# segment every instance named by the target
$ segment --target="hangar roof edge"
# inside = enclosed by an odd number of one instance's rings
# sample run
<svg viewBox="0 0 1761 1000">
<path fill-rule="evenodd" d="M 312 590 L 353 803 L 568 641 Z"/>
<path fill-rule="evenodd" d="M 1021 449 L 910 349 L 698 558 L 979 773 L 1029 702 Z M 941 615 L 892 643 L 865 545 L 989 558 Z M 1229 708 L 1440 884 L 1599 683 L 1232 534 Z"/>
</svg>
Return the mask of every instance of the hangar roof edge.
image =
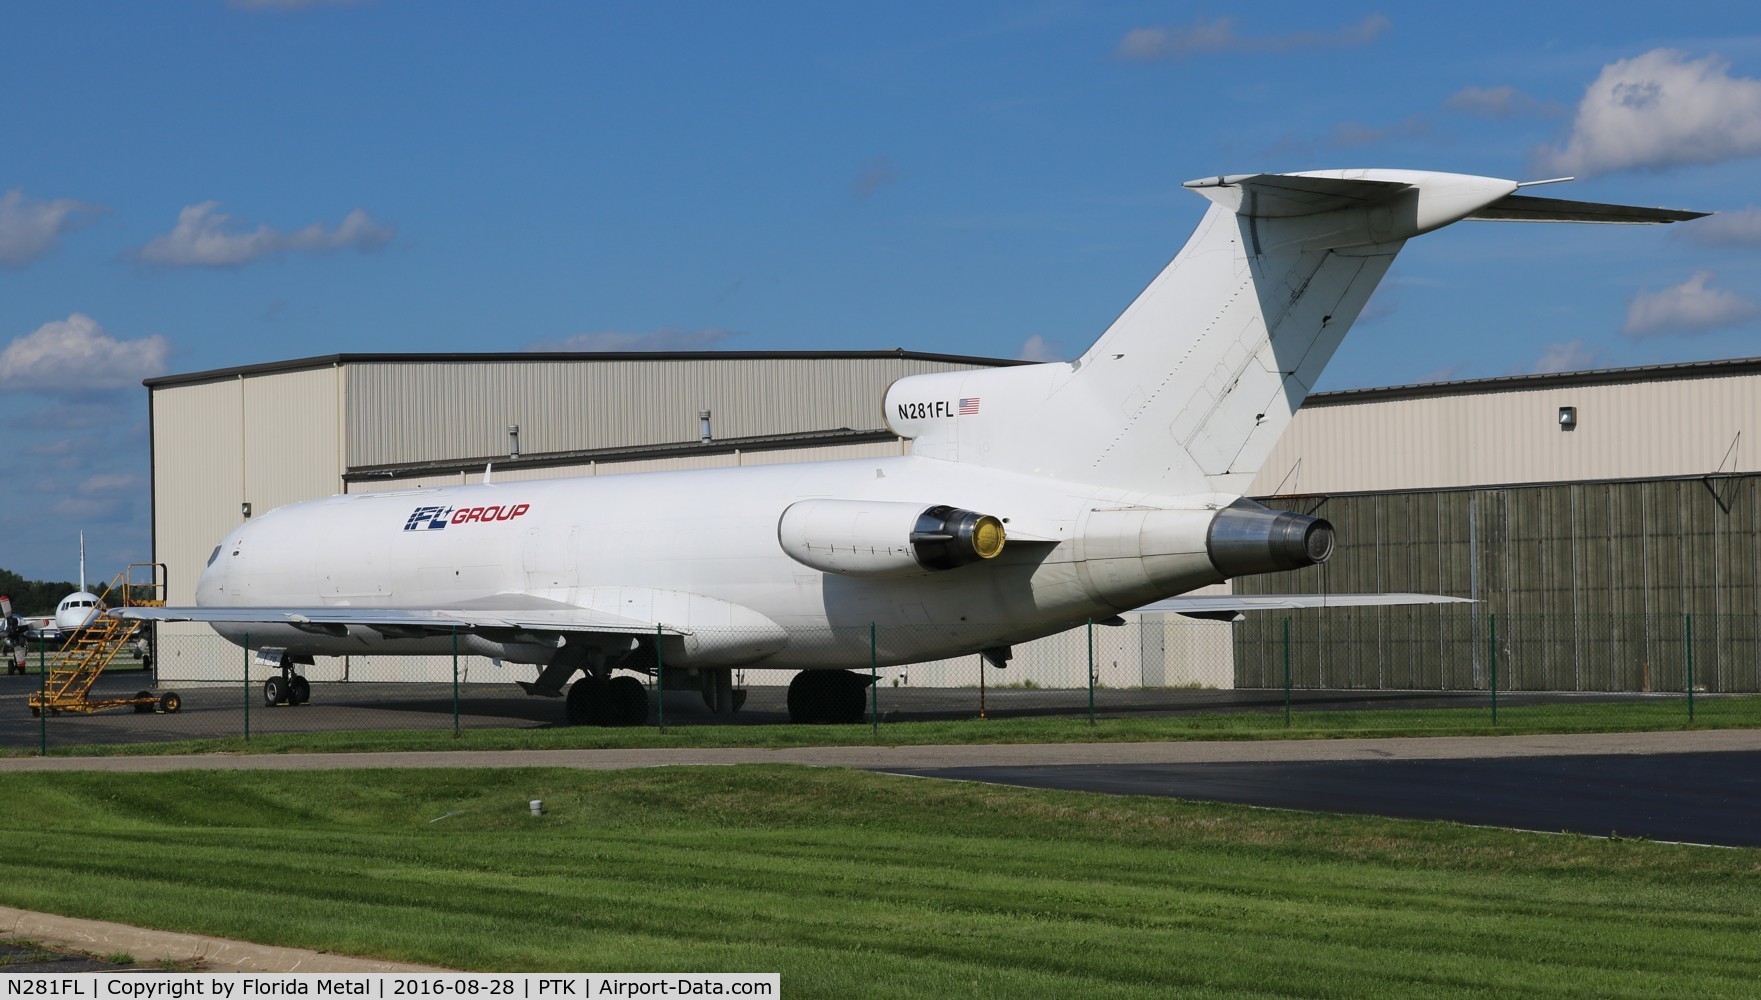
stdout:
<svg viewBox="0 0 1761 1000">
<path fill-rule="evenodd" d="M 1014 366 L 1033 363 L 1017 360 L 911 351 L 900 348 L 888 350 L 850 351 L 563 352 L 391 353 L 343 353 L 153 377 L 141 381 L 149 389 L 235 377 L 353 364 L 399 362 L 430 363 L 510 362 L 519 361 L 693 361 L 716 360 L 867 360 L 902 359 L 945 362 L 990 367 Z"/>
<path fill-rule="evenodd" d="M 1329 391 L 1310 394 L 1304 401 L 1303 407 L 1347 405 L 1359 403 L 1552 388 L 1661 381 L 1665 380 L 1750 374 L 1761 374 L 1761 357 L 1741 358 L 1550 373 L 1513 375 L 1455 381 Z"/>
</svg>

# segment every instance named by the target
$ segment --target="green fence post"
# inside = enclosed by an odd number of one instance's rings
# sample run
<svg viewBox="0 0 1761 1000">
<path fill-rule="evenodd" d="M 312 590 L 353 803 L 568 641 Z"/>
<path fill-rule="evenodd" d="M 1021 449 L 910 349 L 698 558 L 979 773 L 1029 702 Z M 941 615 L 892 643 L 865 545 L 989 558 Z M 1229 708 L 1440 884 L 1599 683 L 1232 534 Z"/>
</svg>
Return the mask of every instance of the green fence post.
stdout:
<svg viewBox="0 0 1761 1000">
<path fill-rule="evenodd" d="M 1091 727 L 1096 725 L 1095 712 L 1095 673 L 1093 621 L 1090 617 L 1087 621 L 1087 642 L 1088 704 L 1089 716 Z"/>
<path fill-rule="evenodd" d="M 243 739 L 248 743 L 250 736 L 250 715 L 251 689 L 249 677 L 249 669 L 251 658 L 249 634 L 245 632 L 243 645 L 244 655 L 244 681 L 243 685 L 244 693 L 244 714 Z"/>
<path fill-rule="evenodd" d="M 878 657 L 876 633 L 876 623 L 871 620 L 871 633 L 870 637 L 871 655 L 871 727 L 874 739 L 878 742 Z"/>
<path fill-rule="evenodd" d="M 661 646 L 662 632 L 662 626 L 657 623 L 655 634 L 655 671 L 657 694 L 657 715 L 659 732 L 663 734 L 667 732 L 664 714 L 664 680 L 663 657 Z"/>
<path fill-rule="evenodd" d="M 47 742 L 46 729 L 49 712 L 46 695 L 47 689 L 46 647 L 47 639 L 39 636 L 39 663 L 40 685 L 39 703 L 40 735 L 40 756 L 47 756 Z"/>
<path fill-rule="evenodd" d="M 980 707 L 979 718 L 982 720 L 987 718 L 986 707 L 986 682 L 985 671 L 986 663 L 984 655 L 979 653 L 979 681 Z"/>
<path fill-rule="evenodd" d="M 1691 614 L 1686 614 L 1684 618 L 1686 658 L 1687 692 L 1687 700 L 1689 720 L 1692 724 L 1695 715 L 1694 694 L 1693 643 Z"/>
<path fill-rule="evenodd" d="M 1496 632 L 1496 613 L 1488 613 L 1488 660 L 1490 672 L 1491 704 L 1491 720 L 1493 725 L 1497 725 L 1497 694 L 1498 690 L 1497 675 Z"/>
<path fill-rule="evenodd" d="M 458 629 L 456 624 L 452 627 L 452 682 L 454 739 L 461 738 L 459 695 Z"/>
<path fill-rule="evenodd" d="M 1284 678 L 1284 718 L 1285 728 L 1290 728 L 1292 722 L 1291 711 L 1291 689 L 1292 685 L 1290 635 L 1291 618 L 1287 617 L 1283 619 L 1283 656 Z"/>
</svg>

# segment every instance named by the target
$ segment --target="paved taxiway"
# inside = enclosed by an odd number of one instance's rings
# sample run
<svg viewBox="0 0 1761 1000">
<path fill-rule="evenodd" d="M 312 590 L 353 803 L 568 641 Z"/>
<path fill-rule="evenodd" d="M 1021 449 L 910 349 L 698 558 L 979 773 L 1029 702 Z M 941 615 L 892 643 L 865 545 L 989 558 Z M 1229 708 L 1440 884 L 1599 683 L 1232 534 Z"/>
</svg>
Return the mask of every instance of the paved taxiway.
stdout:
<svg viewBox="0 0 1761 1000">
<path fill-rule="evenodd" d="M 1095 764 L 889 769 L 889 773 L 1024 786 L 1120 794 L 1164 796 L 1285 808 L 1460 822 L 1548 832 L 1566 832 L 1727 846 L 1761 846 L 1761 751 L 1702 752 L 1440 759 L 1410 759 L 1100 765 Z"/>
</svg>

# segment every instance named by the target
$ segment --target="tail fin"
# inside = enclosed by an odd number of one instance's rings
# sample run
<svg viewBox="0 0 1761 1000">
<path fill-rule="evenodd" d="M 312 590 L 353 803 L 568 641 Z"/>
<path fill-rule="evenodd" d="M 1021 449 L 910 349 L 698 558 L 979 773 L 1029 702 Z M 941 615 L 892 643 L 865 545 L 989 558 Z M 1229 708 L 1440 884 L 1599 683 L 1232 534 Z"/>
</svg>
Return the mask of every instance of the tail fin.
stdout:
<svg viewBox="0 0 1761 1000">
<path fill-rule="evenodd" d="M 1180 253 L 1080 358 L 1069 363 L 917 376 L 898 381 L 887 393 L 886 415 L 895 432 L 913 439 L 916 454 L 1165 496 L 1244 491 L 1407 239 L 1466 218 L 1659 222 L 1695 215 L 1514 196 L 1518 183 L 1502 179 L 1412 171 L 1353 170 L 1281 175 L 1265 174 L 1211 177 L 1186 184 L 1214 203 Z"/>
</svg>

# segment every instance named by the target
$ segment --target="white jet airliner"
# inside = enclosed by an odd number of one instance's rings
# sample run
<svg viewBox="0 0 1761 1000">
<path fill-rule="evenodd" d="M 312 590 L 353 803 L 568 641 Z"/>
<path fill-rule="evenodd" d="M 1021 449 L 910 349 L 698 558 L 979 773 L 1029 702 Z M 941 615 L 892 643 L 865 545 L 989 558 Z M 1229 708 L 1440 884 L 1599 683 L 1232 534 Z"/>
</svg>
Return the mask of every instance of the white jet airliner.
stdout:
<svg viewBox="0 0 1761 1000">
<path fill-rule="evenodd" d="M 209 621 L 226 638 L 265 648 L 283 667 L 266 685 L 265 699 L 303 701 L 309 689 L 294 667 L 317 655 L 459 651 L 542 667 L 528 691 L 556 695 L 568 681 L 568 717 L 605 724 L 641 723 L 649 711 L 644 685 L 628 672 L 691 671 L 717 710 L 732 711 L 731 668 L 797 669 L 788 701 L 796 719 L 860 719 L 871 656 L 888 666 L 979 652 L 1000 663 L 1010 646 L 1148 605 L 1215 614 L 1266 606 L 1266 598 L 1175 597 L 1234 577 L 1300 568 L 1329 558 L 1333 528 L 1317 517 L 1270 510 L 1241 495 L 1406 240 L 1461 220 L 1665 223 L 1703 214 L 1553 200 L 1518 194 L 1517 181 L 1395 169 L 1207 177 L 1185 185 L 1214 203 L 1177 257 L 1084 354 L 1072 362 L 910 376 L 893 383 L 882 402 L 889 427 L 913 444 L 904 457 L 489 484 L 335 497 L 285 506 L 241 524 L 216 547 L 197 586 L 197 608 L 118 608 L 126 618 Z"/>
</svg>

